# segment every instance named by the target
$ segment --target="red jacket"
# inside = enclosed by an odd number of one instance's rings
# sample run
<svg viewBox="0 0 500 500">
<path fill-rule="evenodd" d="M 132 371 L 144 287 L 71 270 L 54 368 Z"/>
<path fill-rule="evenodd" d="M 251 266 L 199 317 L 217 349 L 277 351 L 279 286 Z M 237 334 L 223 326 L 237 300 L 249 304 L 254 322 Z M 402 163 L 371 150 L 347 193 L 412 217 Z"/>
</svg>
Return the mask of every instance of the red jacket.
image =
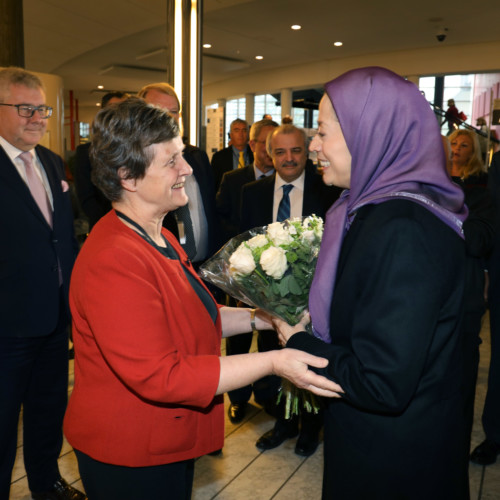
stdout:
<svg viewBox="0 0 500 500">
<path fill-rule="evenodd" d="M 223 447 L 223 396 L 215 396 L 220 374 L 221 319 L 219 314 L 215 326 L 206 309 L 186 278 L 179 261 L 169 260 L 134 231 L 123 224 L 112 210 L 97 223 L 79 254 L 71 279 L 70 302 L 73 319 L 73 336 L 75 348 L 75 379 L 74 388 L 65 417 L 64 432 L 73 447 L 102 462 L 126 466 L 147 466 L 176 462 L 202 455 Z M 164 234 L 183 260 L 186 255 L 171 234 L 164 230 Z"/>
</svg>

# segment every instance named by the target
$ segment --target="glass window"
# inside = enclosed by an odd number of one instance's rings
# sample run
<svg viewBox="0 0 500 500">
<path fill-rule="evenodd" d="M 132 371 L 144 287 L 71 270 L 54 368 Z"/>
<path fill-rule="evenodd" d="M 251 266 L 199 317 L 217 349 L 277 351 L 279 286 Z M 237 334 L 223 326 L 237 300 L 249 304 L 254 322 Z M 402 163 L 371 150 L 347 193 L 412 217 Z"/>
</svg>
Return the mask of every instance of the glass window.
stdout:
<svg viewBox="0 0 500 500">
<path fill-rule="evenodd" d="M 293 124 L 298 127 L 302 128 L 304 127 L 305 115 L 305 109 L 301 108 L 292 108 L 292 112 Z"/>
<path fill-rule="evenodd" d="M 246 112 L 246 101 L 244 97 L 236 99 L 226 101 L 226 132 L 224 140 L 224 145 L 227 146 L 229 141 L 229 136 L 230 126 L 231 122 L 238 118 L 245 120 Z"/>
<path fill-rule="evenodd" d="M 86 142 L 89 140 L 90 136 L 90 124 L 85 122 L 79 122 L 79 130 L 80 140 L 83 139 L 85 140 L 82 142 Z"/>
<path fill-rule="evenodd" d="M 435 84 L 435 77 L 423 77 L 419 79 L 419 90 L 423 93 L 425 97 L 428 102 L 434 102 Z"/>
<path fill-rule="evenodd" d="M 262 119 L 265 114 L 269 114 L 273 117 L 271 118 L 278 123 L 281 123 L 281 106 L 276 106 L 277 99 L 270 94 L 264 94 L 262 95 L 256 95 L 254 101 L 254 122 Z"/>
<path fill-rule="evenodd" d="M 474 80 L 474 75 L 452 75 L 448 76 L 445 76 L 444 87 L 443 104 L 446 105 L 448 99 L 455 99 L 455 105 L 459 111 L 463 111 L 468 116 L 470 116 L 472 111 L 472 100 Z"/>
</svg>

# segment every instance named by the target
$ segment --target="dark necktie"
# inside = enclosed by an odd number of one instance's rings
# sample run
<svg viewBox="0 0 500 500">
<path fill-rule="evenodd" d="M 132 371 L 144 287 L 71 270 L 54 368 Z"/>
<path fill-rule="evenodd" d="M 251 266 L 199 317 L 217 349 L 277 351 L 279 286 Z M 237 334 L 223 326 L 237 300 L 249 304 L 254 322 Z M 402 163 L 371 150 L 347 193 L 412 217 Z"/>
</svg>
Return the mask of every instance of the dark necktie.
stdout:
<svg viewBox="0 0 500 500">
<path fill-rule="evenodd" d="M 191 216 L 189 211 L 188 204 L 187 204 L 176 209 L 175 214 L 177 221 L 179 233 L 179 238 L 181 245 L 191 261 L 196 257 L 196 247 Z"/>
<path fill-rule="evenodd" d="M 52 211 L 48 197 L 42 181 L 36 172 L 33 163 L 33 159 L 30 152 L 23 152 L 18 156 L 23 162 L 25 166 L 27 181 L 28 179 L 28 186 L 33 197 L 48 223 L 52 228 Z"/>
<path fill-rule="evenodd" d="M 289 195 L 294 186 L 291 184 L 287 184 L 282 186 L 283 190 L 283 196 L 280 202 L 278 210 L 277 219 L 278 222 L 282 222 L 290 217 L 290 200 Z"/>
</svg>

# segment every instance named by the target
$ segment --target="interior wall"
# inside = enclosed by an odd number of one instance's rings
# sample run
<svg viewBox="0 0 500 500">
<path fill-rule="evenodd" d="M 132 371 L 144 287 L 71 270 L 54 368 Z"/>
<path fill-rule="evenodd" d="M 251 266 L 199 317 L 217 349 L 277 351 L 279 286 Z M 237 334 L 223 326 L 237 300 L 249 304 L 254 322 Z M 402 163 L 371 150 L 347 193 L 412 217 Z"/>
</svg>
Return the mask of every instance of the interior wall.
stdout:
<svg viewBox="0 0 500 500">
<path fill-rule="evenodd" d="M 40 143 L 41 144 L 64 158 L 63 132 L 64 126 L 64 110 L 63 87 L 63 82 L 62 78 L 56 75 L 41 73 L 35 73 L 40 79 L 45 87 L 46 103 L 53 108 L 53 115 L 48 119 L 47 130 Z"/>
<path fill-rule="evenodd" d="M 431 48 L 406 51 L 395 51 L 373 54 L 366 54 L 362 56 L 316 62 L 305 65 L 287 67 L 255 73 L 209 85 L 203 86 L 203 100 L 204 106 L 216 103 L 218 99 L 240 97 L 247 93 L 254 93 L 258 94 L 279 92 L 283 88 L 290 88 L 294 89 L 320 87 L 328 81 L 351 69 L 373 65 L 386 67 L 403 76 L 415 77 L 440 74 L 479 73 L 500 71 L 500 42 L 492 42 L 466 45 L 441 45 Z"/>
</svg>

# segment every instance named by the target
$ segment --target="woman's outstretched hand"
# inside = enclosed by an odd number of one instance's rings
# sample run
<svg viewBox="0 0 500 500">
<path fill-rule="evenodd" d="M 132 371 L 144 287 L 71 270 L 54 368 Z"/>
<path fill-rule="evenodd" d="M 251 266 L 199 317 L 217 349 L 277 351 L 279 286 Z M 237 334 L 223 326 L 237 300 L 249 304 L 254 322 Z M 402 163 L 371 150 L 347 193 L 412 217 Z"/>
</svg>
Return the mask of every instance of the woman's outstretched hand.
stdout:
<svg viewBox="0 0 500 500">
<path fill-rule="evenodd" d="M 273 364 L 274 368 L 274 373 L 289 380 L 299 388 L 308 390 L 319 396 L 339 398 L 344 391 L 341 386 L 325 377 L 317 374 L 308 368 L 311 366 L 317 368 L 325 368 L 328 364 L 328 360 L 310 354 L 303 351 L 287 348 L 282 350 L 276 351 Z"/>
</svg>

